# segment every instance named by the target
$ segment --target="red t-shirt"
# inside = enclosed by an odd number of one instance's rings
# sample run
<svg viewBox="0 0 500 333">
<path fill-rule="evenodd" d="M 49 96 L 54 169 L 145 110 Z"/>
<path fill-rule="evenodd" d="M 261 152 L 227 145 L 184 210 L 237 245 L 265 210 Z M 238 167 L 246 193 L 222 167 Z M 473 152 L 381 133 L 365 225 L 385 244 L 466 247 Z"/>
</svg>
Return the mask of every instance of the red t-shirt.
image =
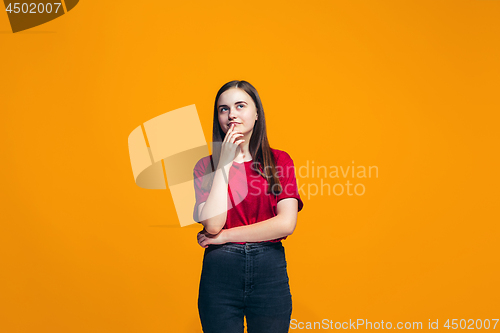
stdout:
<svg viewBox="0 0 500 333">
<path fill-rule="evenodd" d="M 241 163 L 233 162 L 229 172 L 228 199 L 227 207 L 228 207 L 226 223 L 222 229 L 226 229 L 255 223 L 269 219 L 277 215 L 277 203 L 281 200 L 287 198 L 296 198 L 298 201 L 298 211 L 302 211 L 303 203 L 298 192 L 293 161 L 287 152 L 270 148 L 274 155 L 276 166 L 276 172 L 283 190 L 280 195 L 276 196 L 271 193 L 267 193 L 268 184 L 266 179 L 257 172 L 257 165 L 254 161 L 250 161 Z M 198 222 L 197 214 L 198 206 L 202 203 L 206 201 L 209 195 L 209 191 L 205 191 L 201 189 L 205 169 L 210 166 L 211 155 L 203 158 L 198 161 L 193 171 L 196 202 L 193 213 L 194 220 Z M 272 242 L 277 242 L 287 238 L 287 236 L 269 241 Z M 235 242 L 233 243 L 244 244 L 244 242 Z"/>
</svg>

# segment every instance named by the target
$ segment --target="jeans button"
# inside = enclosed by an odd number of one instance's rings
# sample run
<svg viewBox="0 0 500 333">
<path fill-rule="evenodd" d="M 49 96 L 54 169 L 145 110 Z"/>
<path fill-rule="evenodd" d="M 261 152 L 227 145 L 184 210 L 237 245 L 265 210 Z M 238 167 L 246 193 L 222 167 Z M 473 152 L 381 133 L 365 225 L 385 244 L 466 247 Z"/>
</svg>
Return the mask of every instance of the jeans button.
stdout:
<svg viewBox="0 0 500 333">
<path fill-rule="evenodd" d="M 247 251 L 248 249 L 249 251 L 249 247 L 250 248 L 248 244 L 247 243 L 245 247 Z"/>
</svg>

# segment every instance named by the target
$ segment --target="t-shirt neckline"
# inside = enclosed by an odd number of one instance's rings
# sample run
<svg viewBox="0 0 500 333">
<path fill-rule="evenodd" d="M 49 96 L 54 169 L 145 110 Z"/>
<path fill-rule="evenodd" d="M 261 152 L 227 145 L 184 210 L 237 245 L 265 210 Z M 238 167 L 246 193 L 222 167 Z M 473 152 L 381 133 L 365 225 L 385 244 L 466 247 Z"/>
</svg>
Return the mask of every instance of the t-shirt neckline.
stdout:
<svg viewBox="0 0 500 333">
<path fill-rule="evenodd" d="M 253 162 L 253 160 L 249 160 L 249 161 L 238 162 L 234 161 L 232 162 L 240 165 L 241 165 L 241 164 Z"/>
</svg>

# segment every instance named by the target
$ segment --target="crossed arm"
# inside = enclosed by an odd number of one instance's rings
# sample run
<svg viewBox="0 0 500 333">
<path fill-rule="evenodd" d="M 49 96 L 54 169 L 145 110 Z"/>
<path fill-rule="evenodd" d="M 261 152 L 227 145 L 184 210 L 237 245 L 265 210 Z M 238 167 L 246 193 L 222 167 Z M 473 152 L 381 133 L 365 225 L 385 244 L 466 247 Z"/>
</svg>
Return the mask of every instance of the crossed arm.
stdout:
<svg viewBox="0 0 500 333">
<path fill-rule="evenodd" d="M 277 216 L 270 219 L 249 225 L 226 229 L 221 229 L 218 234 L 209 234 L 204 228 L 197 236 L 199 245 L 205 248 L 212 244 L 222 244 L 230 242 L 255 242 L 266 241 L 279 238 L 290 235 L 294 232 L 297 223 L 298 207 L 298 202 L 296 198 L 286 198 L 279 201 L 277 205 Z M 204 202 L 200 205 L 199 212 L 203 208 Z"/>
</svg>

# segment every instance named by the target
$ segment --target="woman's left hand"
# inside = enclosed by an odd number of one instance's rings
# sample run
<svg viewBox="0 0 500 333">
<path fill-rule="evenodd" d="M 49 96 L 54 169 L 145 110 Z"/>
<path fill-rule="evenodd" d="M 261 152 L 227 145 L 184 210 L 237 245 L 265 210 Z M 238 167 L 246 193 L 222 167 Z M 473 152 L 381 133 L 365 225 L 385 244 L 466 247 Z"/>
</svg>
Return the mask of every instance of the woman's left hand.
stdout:
<svg viewBox="0 0 500 333">
<path fill-rule="evenodd" d="M 210 245 L 217 245 L 227 243 L 227 240 L 224 239 L 224 229 L 223 229 L 217 234 L 210 234 L 204 229 L 197 234 L 197 238 L 198 242 L 201 247 L 206 248 Z"/>
</svg>

